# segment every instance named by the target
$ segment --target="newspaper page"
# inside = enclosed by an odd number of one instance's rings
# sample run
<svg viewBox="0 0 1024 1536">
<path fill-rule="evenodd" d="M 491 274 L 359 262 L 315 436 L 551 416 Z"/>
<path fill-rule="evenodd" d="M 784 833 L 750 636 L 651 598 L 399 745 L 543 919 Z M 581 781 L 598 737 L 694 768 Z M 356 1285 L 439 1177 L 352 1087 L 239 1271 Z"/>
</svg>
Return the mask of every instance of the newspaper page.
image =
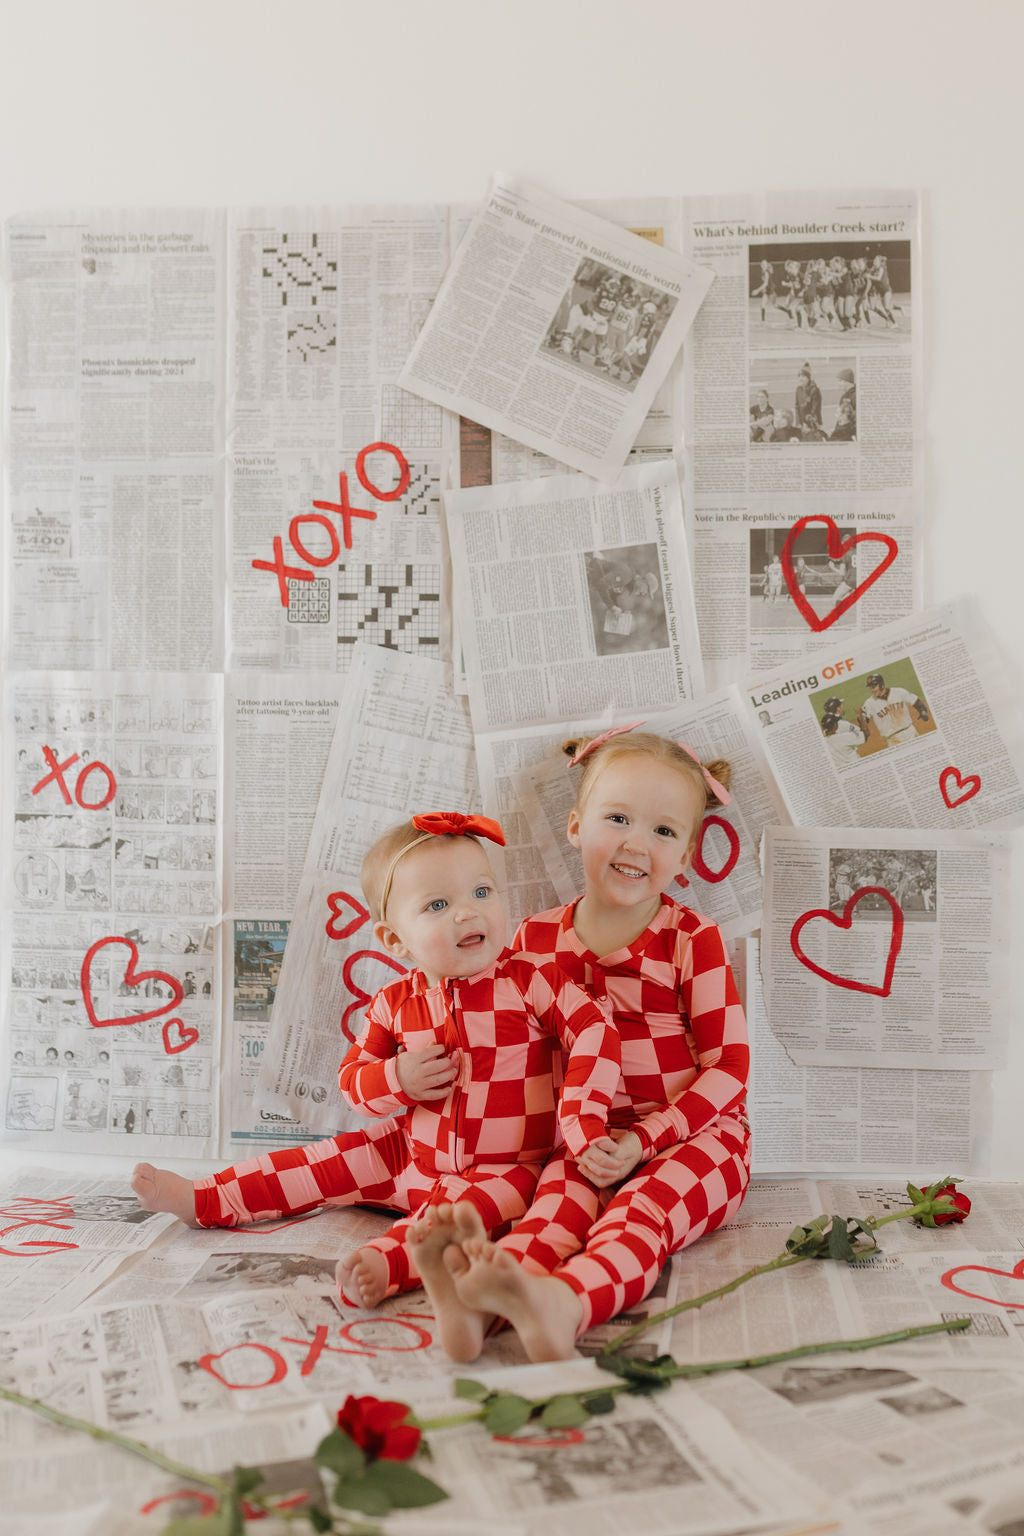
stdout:
<svg viewBox="0 0 1024 1536">
<path fill-rule="evenodd" d="M 377 946 L 358 880 L 363 854 L 384 831 L 409 815 L 432 810 L 473 810 L 479 801 L 473 745 L 464 701 L 450 695 L 442 664 L 382 648 L 359 646 L 348 675 L 294 908 L 254 1102 L 258 1110 L 288 1114 L 311 1131 L 329 1135 L 357 1123 L 338 1095 L 337 1074 L 342 1055 L 362 1031 L 365 1006 L 376 991 L 407 969 Z"/>
<path fill-rule="evenodd" d="M 909 619 L 800 657 L 789 669 L 751 684 L 746 691 L 763 733 L 766 751 L 794 822 L 799 825 L 962 828 L 1012 826 L 1024 820 L 1024 756 L 1019 708 L 1008 674 L 972 602 L 962 598 Z"/>
<path fill-rule="evenodd" d="M 124 1153 L 126 1144 L 149 1156 L 207 1156 L 215 1148 L 217 1063 L 219 1058 L 219 960 L 214 937 L 220 920 L 222 679 L 218 675 L 25 673 L 7 677 L 5 778 L 3 963 L 0 971 L 3 1029 L 1 1056 L 8 1073 L 4 1118 L 5 1133 L 35 1146 Z"/>
<path fill-rule="evenodd" d="M 529 185 L 500 177 L 493 179 L 480 211 L 459 247 L 431 313 L 398 379 L 406 389 L 604 481 L 620 471 L 714 276 L 711 271 Z"/>
<path fill-rule="evenodd" d="M 703 821 L 689 868 L 668 890 L 674 898 L 708 915 L 721 926 L 728 939 L 761 926 L 761 875 L 757 849 L 766 823 L 786 820 L 781 798 L 771 776 L 756 729 L 752 729 L 744 702 L 735 687 L 675 710 L 653 715 L 644 722 L 644 728 L 692 747 L 703 762 L 727 759 L 732 767 L 731 804 L 708 812 Z M 528 770 L 519 800 L 560 902 L 572 901 L 584 890 L 582 855 L 566 840 L 565 827 L 575 800 L 575 778 L 567 769 L 567 761 L 557 746 L 538 766 Z M 594 734 L 604 727 L 593 723 L 585 733 Z"/>
<path fill-rule="evenodd" d="M 671 461 L 626 469 L 614 486 L 598 486 L 578 476 L 448 493 L 444 499 L 453 570 L 453 606 L 458 613 L 474 729 L 483 732 L 595 714 L 606 708 L 665 708 L 703 691 L 703 677 L 678 478 Z"/>
<path fill-rule="evenodd" d="M 398 374 L 428 313 L 449 262 L 448 214 L 443 204 L 403 206 L 323 206 L 242 209 L 230 216 L 228 239 L 230 326 L 228 341 L 228 442 L 233 456 L 287 451 L 356 452 L 380 440 L 411 450 L 440 450 L 445 442 L 444 412 L 398 386 Z"/>
<path fill-rule="evenodd" d="M 685 395 L 695 475 L 691 525 L 699 618 L 709 674 L 714 681 L 737 680 L 789 664 L 822 629 L 847 637 L 909 614 L 921 601 L 923 428 L 920 215 L 915 193 L 886 191 L 685 198 L 686 251 L 717 274 L 710 295 L 698 315 L 685 357 Z"/>
<path fill-rule="evenodd" d="M 223 665 L 223 544 L 221 460 L 224 446 L 224 218 L 217 210 L 79 210 L 14 218 L 6 224 L 4 257 L 10 336 L 5 430 L 7 531 L 5 648 L 10 664 L 18 668 L 94 670 L 136 668 L 207 671 Z"/>
<path fill-rule="evenodd" d="M 235 455 L 230 471 L 231 666 L 271 670 L 348 669 L 356 640 L 435 658 L 441 655 L 442 544 L 440 502 L 447 461 L 409 457 L 396 444 L 363 456 L 256 453 Z"/>
<path fill-rule="evenodd" d="M 765 1003 L 771 1029 L 797 1066 L 878 1067 L 978 1071 L 1000 1066 L 1005 1056 L 1009 986 L 1009 850 L 1002 835 L 976 832 L 915 832 L 881 829 L 767 827 L 765 847 L 765 906 L 761 956 Z"/>
<path fill-rule="evenodd" d="M 987 1168 L 987 1131 L 991 1121 L 991 1076 L 988 1072 L 834 1066 L 798 1067 L 769 1026 L 762 987 L 758 939 L 750 937 L 734 957 L 733 966 L 745 1005 L 751 1048 L 751 1064 L 748 1111 L 754 1129 L 753 1160 L 756 1173 L 791 1174 L 809 1170 L 841 1174 L 903 1172 L 913 1168 L 951 1167 L 968 1174 Z M 943 1236 L 959 1233 L 960 1228 L 949 1227 Z"/>
<path fill-rule="evenodd" d="M 262 1145 L 287 1145 L 308 1140 L 308 1134 L 284 1112 L 256 1109 L 252 1101 L 269 1028 L 288 933 L 345 682 L 336 672 L 308 672 L 299 677 L 292 673 L 237 673 L 228 677 L 226 687 L 226 780 L 229 811 L 225 821 L 226 873 L 225 889 L 224 974 L 233 978 L 230 999 L 225 1008 L 225 1037 L 221 1076 L 222 1150 L 237 1156 L 240 1148 L 253 1153 Z"/>
</svg>

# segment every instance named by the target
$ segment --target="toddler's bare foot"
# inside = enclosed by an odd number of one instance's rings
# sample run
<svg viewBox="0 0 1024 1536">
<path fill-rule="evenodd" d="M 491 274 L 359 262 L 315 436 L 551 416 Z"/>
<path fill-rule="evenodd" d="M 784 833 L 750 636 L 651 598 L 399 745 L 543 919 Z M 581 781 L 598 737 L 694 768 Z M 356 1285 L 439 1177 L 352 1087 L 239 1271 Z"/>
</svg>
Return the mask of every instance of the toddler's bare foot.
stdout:
<svg viewBox="0 0 1024 1536">
<path fill-rule="evenodd" d="M 341 1299 L 347 1303 L 369 1309 L 378 1306 L 383 1299 L 388 1288 L 389 1276 L 387 1261 L 380 1251 L 369 1247 L 364 1247 L 338 1261 L 335 1274 Z"/>
<path fill-rule="evenodd" d="M 139 1163 L 135 1168 L 131 1177 L 131 1186 L 143 1208 L 150 1211 L 173 1214 L 190 1227 L 197 1227 L 194 1187 L 192 1181 L 169 1170 L 158 1169 L 147 1163 Z"/>
<path fill-rule="evenodd" d="M 536 1275 L 522 1268 L 513 1256 L 489 1241 L 471 1240 L 462 1246 L 467 1267 L 453 1281 L 455 1290 L 465 1306 L 505 1317 L 516 1331 L 531 1362 L 537 1362 L 572 1358 L 577 1331 L 583 1316 L 582 1305 L 573 1289 L 554 1276 Z"/>
<path fill-rule="evenodd" d="M 459 1222 L 469 1230 L 485 1232 L 480 1216 L 466 1201 L 455 1204 L 443 1203 L 430 1207 L 422 1219 L 412 1225 L 407 1233 L 406 1242 L 432 1306 L 438 1329 L 438 1338 L 449 1357 L 457 1362 L 471 1362 L 479 1356 L 490 1319 L 478 1312 L 469 1310 L 457 1296 L 453 1275 L 464 1266 L 460 1246 Z M 465 1206 L 476 1221 L 461 1216 Z"/>
</svg>

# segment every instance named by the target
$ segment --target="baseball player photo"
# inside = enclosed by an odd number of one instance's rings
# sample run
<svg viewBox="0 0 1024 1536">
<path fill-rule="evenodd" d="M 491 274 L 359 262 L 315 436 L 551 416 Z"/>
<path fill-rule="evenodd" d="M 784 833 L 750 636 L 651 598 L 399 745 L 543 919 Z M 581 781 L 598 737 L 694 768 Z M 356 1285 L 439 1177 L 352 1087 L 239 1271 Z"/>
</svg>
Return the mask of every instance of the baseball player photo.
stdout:
<svg viewBox="0 0 1024 1536">
<path fill-rule="evenodd" d="M 902 658 L 885 665 L 885 669 L 860 675 L 810 694 L 809 698 L 832 764 L 841 773 L 879 752 L 906 746 L 918 736 L 935 731 L 936 723 L 910 659 Z"/>
<path fill-rule="evenodd" d="M 869 732 L 872 724 L 885 739 L 886 746 L 892 748 L 917 738 L 919 724 L 934 727 L 930 714 L 919 692 L 899 685 L 888 684 L 883 673 L 875 672 L 868 675 L 865 681 L 870 692 L 862 704 L 860 712 L 863 719 L 869 722 Z"/>
</svg>

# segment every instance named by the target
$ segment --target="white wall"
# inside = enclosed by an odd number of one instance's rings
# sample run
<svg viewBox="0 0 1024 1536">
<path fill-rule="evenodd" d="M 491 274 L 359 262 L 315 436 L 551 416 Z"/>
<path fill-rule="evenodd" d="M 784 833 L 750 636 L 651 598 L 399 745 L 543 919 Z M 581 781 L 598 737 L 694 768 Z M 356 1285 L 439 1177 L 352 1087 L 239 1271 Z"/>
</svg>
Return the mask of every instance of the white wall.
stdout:
<svg viewBox="0 0 1024 1536">
<path fill-rule="evenodd" d="M 858 4 L 798 6 L 747 0 L 295 0 L 46 0 L 0 0 L 0 214 L 78 204 L 155 205 L 477 199 L 494 166 L 537 180 L 565 197 L 847 186 L 919 186 L 925 190 L 925 286 L 930 600 L 978 592 L 1010 666 L 1024 685 L 1024 539 L 1017 453 L 1024 436 L 1020 276 L 1024 253 L 1024 213 L 1019 184 L 1024 7 L 1016 0 L 859 0 Z M 997 1090 L 994 1172 L 1024 1179 L 1024 1045 L 1018 1038 Z M 1024 834 L 1016 834 L 1015 912 L 1020 930 Z M 1007 1004 L 1021 1025 L 1023 984 Z M 0 1170 L 20 1155 L 0 1151 Z"/>
</svg>

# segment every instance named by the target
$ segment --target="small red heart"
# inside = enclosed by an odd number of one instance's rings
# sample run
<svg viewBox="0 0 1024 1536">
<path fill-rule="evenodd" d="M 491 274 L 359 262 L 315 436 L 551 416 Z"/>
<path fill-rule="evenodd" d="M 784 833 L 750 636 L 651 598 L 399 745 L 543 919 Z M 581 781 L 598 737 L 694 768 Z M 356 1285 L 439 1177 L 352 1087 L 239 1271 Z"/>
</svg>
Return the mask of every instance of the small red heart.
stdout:
<svg viewBox="0 0 1024 1536">
<path fill-rule="evenodd" d="M 343 890 L 328 895 L 327 902 L 331 916 L 325 926 L 326 935 L 331 939 L 342 940 L 354 934 L 370 917 L 369 911 L 355 898 Z M 339 930 L 335 925 L 341 913 L 338 903 L 344 903 L 356 914 Z"/>
<path fill-rule="evenodd" d="M 139 956 L 138 948 L 134 941 L 125 937 L 111 936 L 96 940 L 86 953 L 81 966 L 80 985 L 88 1017 L 93 1027 L 106 1027 L 135 1024 L 158 1017 L 175 1009 L 183 999 L 183 987 L 174 977 L 162 971 L 135 971 Z M 91 991 L 91 965 L 97 952 L 108 945 L 125 945 L 131 952 L 122 978 L 128 987 L 135 987 L 148 980 L 159 980 L 171 988 L 172 996 L 151 1010 L 122 1017 L 103 1019 L 97 1017 Z"/>
<path fill-rule="evenodd" d="M 167 1054 L 176 1054 L 186 1050 L 200 1039 L 199 1031 L 193 1027 L 184 1025 L 182 1020 L 178 1018 L 171 1018 L 164 1023 L 162 1031 L 164 1049 Z M 177 1029 L 177 1042 L 172 1045 L 170 1031 Z"/>
<path fill-rule="evenodd" d="M 992 1275 L 1009 1279 L 1024 1279 L 1024 1258 L 1014 1266 L 1011 1272 L 979 1265 L 962 1265 L 949 1270 L 941 1276 L 941 1283 L 951 1291 L 969 1298 L 983 1301 L 996 1306 L 1015 1309 L 1024 1309 L 1024 1299 L 1018 1302 L 1002 1301 L 987 1295 L 967 1290 L 954 1282 L 954 1277 L 967 1273 Z"/>
<path fill-rule="evenodd" d="M 981 790 L 981 779 L 979 775 L 970 775 L 962 776 L 955 766 L 947 766 L 940 774 L 939 784 L 942 797 L 947 807 L 951 809 L 971 799 Z M 955 781 L 956 787 L 965 791 L 957 798 L 951 799 L 946 786 L 950 780 Z"/>
<path fill-rule="evenodd" d="M 843 988 L 885 997 L 890 994 L 895 963 L 901 948 L 904 924 L 903 912 L 895 898 L 883 887 L 869 886 L 858 889 L 846 902 L 842 918 L 825 909 L 813 909 L 800 916 L 792 927 L 790 941 L 794 955 L 807 968 L 830 983 Z M 892 929 L 883 983 L 879 986 L 840 976 L 821 967 L 804 954 L 799 945 L 799 937 L 805 925 L 813 919 L 821 918 L 836 927 L 849 931 L 852 925 L 852 910 L 859 901 L 869 894 L 881 895 L 886 901 L 892 911 Z"/>
<path fill-rule="evenodd" d="M 881 532 L 865 532 L 852 535 L 841 543 L 839 530 L 832 518 L 826 515 L 818 514 L 801 518 L 789 532 L 780 553 L 780 557 L 788 588 L 795 605 L 813 631 L 820 632 L 828 628 L 864 594 L 872 584 L 880 578 L 897 557 L 898 545 L 895 539 Z M 822 618 L 819 618 L 801 590 L 794 569 L 793 558 L 794 546 L 800 535 L 811 523 L 825 523 L 827 530 L 829 559 L 836 560 L 860 542 L 875 542 L 884 544 L 888 552 L 871 573 L 850 593 Z"/>
<path fill-rule="evenodd" d="M 392 957 L 380 951 L 374 950 L 359 950 L 346 957 L 342 970 L 343 980 L 354 1000 L 343 1012 L 341 1023 L 341 1031 L 352 1043 L 356 1043 L 357 1038 L 350 1030 L 348 1021 L 353 1013 L 368 1004 L 374 995 L 363 990 L 353 979 L 352 972 L 357 962 L 364 959 L 378 962 L 400 975 L 406 975 L 408 968 Z"/>
</svg>

